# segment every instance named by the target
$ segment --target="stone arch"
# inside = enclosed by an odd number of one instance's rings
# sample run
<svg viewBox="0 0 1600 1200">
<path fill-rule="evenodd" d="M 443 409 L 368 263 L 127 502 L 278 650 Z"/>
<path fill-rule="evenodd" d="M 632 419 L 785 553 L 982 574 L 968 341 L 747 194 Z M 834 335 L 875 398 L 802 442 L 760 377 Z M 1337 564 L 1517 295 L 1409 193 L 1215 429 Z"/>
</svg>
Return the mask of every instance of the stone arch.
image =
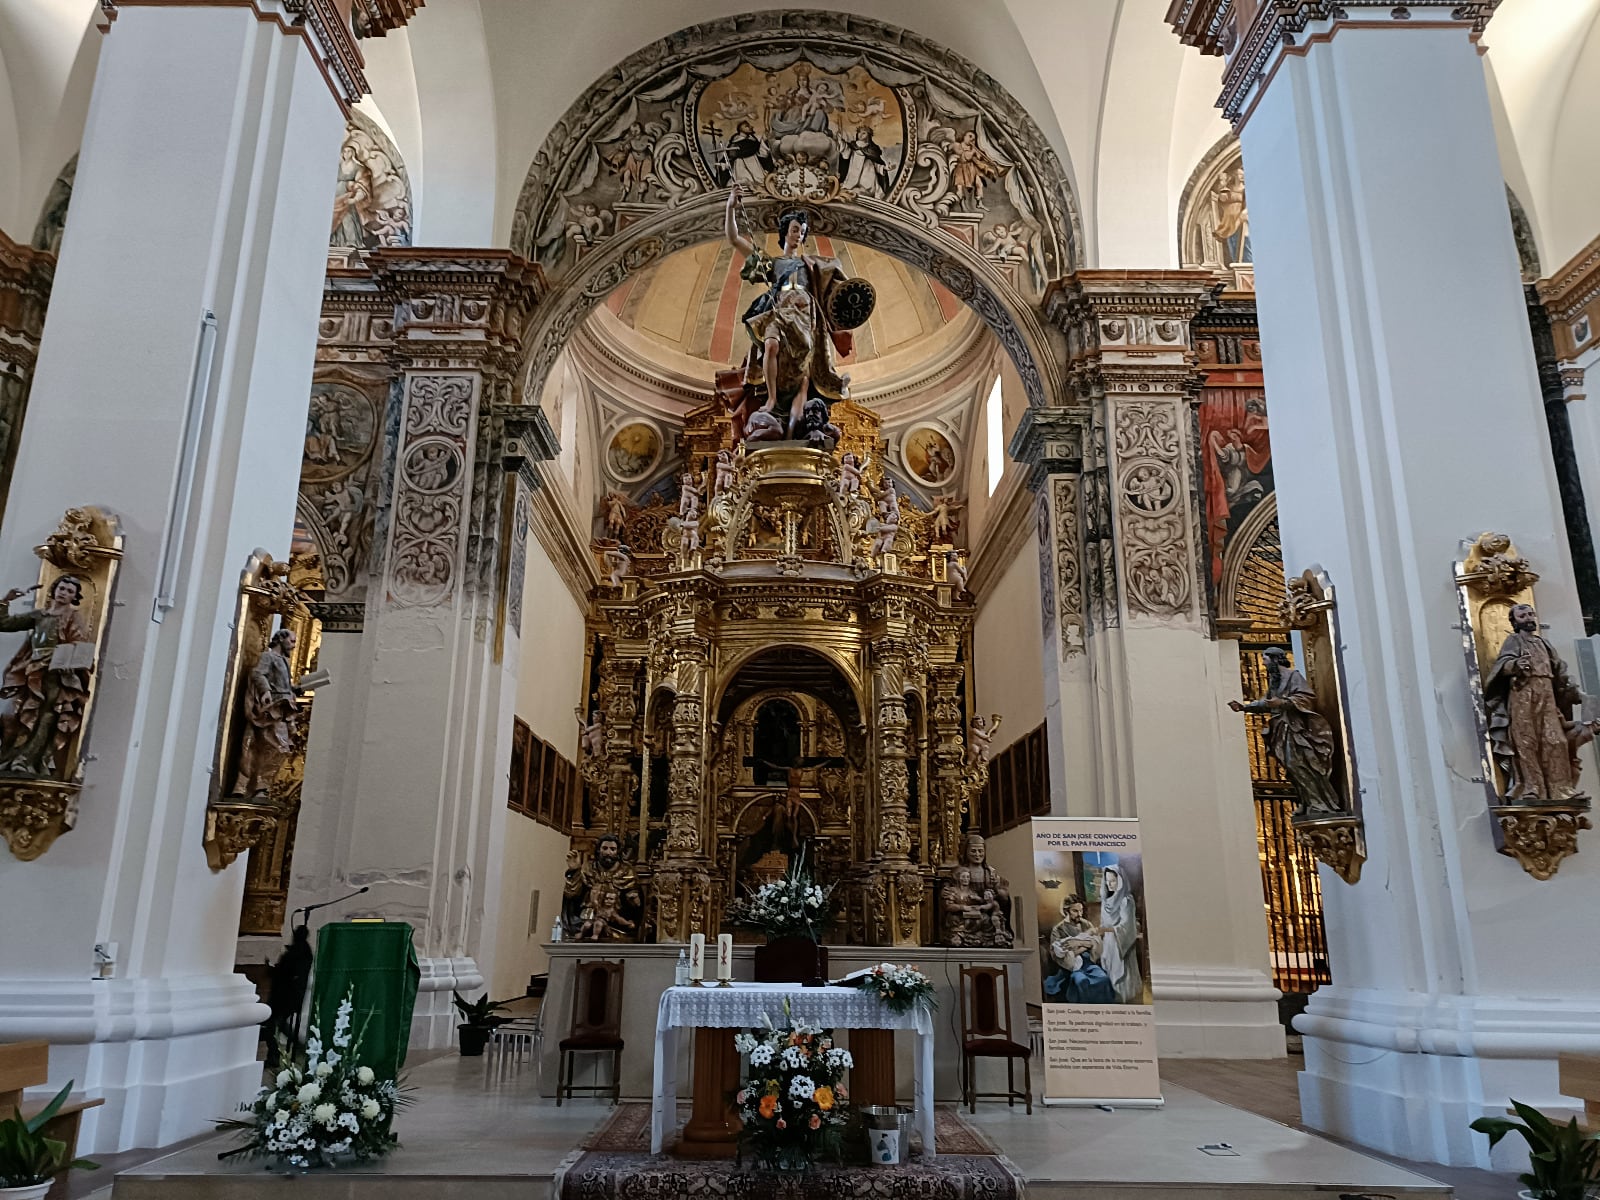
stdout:
<svg viewBox="0 0 1600 1200">
<path fill-rule="evenodd" d="M 1219 626 L 1236 630 L 1245 628 L 1276 629 L 1283 625 L 1277 611 L 1286 588 L 1275 492 L 1268 495 L 1250 512 L 1229 544 L 1217 597 L 1217 615 Z"/>
<path fill-rule="evenodd" d="M 533 404 L 558 355 L 584 314 L 632 274 L 680 248 L 722 238 L 722 204 L 732 181 L 764 196 L 748 206 L 759 227 L 774 228 L 779 210 L 801 204 L 811 212 L 813 234 L 859 241 L 929 273 L 978 313 L 1014 360 L 1032 404 L 1047 404 L 1058 375 L 1057 340 L 1042 320 L 1038 304 L 1049 281 L 1077 267 L 1082 228 L 1062 164 L 1026 110 L 972 63 L 906 30 L 840 13 L 763 11 L 694 26 L 632 54 L 579 98 L 554 128 L 532 164 L 514 216 L 510 248 L 542 265 L 552 288 L 535 317 L 521 394 Z M 742 160 L 763 163 L 735 176 L 733 140 L 756 113 L 749 99 L 764 86 L 762 151 Z M 847 169 L 846 136 L 876 152 L 879 171 L 867 173 Z"/>
<path fill-rule="evenodd" d="M 59 254 L 64 234 L 79 156 L 75 153 L 66 163 L 51 185 L 34 230 L 31 242 L 33 248 Z"/>
</svg>

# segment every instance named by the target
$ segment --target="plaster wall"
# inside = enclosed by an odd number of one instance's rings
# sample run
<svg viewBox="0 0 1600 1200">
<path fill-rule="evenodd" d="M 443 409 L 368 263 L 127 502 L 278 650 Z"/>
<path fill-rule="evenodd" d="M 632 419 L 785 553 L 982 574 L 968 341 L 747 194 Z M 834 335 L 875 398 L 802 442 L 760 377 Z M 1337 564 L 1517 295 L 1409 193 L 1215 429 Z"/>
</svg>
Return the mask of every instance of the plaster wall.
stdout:
<svg viewBox="0 0 1600 1200">
<path fill-rule="evenodd" d="M 577 761 L 577 732 L 574 709 L 583 699 L 584 616 L 537 539 L 530 538 L 523 604 L 523 638 L 518 648 L 519 664 L 515 710 L 531 729 L 570 761 Z M 569 838 L 550 827 L 506 808 L 502 788 L 495 801 L 505 817 L 505 828 L 499 842 L 499 872 L 493 965 L 487 973 L 491 992 L 498 998 L 522 994 L 529 975 L 548 970 L 547 942 L 561 903 L 561 891 Z M 537 920 L 530 925 L 531 892 L 539 891 Z"/>
</svg>

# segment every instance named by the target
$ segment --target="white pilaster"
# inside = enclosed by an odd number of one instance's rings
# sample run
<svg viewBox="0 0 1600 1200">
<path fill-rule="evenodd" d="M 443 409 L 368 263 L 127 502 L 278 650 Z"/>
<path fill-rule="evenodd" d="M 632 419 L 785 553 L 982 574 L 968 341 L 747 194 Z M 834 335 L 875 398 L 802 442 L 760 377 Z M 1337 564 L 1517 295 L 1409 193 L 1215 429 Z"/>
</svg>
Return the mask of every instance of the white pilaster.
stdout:
<svg viewBox="0 0 1600 1200">
<path fill-rule="evenodd" d="M 1588 833 L 1552 881 L 1541 884 L 1493 848 L 1450 571 L 1460 540 L 1490 529 L 1508 532 L 1539 572 L 1539 614 L 1560 646 L 1582 633 L 1481 62 L 1462 15 L 1484 17 L 1493 5 L 1395 8 L 1349 4 L 1350 21 L 1313 22 L 1295 30 L 1295 49 L 1267 56 L 1267 82 L 1236 90 L 1248 118 L 1240 133 L 1249 183 L 1260 319 L 1286 568 L 1321 563 L 1338 586 L 1369 859 L 1357 886 L 1322 872 L 1333 983 L 1316 993 L 1298 1026 L 1305 1034 L 1302 1112 L 1307 1124 L 1405 1158 L 1486 1166 L 1486 1139 L 1466 1129 L 1473 1117 L 1504 1111 L 1507 1097 L 1556 1104 L 1556 1051 L 1600 1047 L 1600 956 L 1585 952 L 1600 891 L 1600 844 Z"/>
<path fill-rule="evenodd" d="M 284 554 L 292 527 L 333 175 L 344 116 L 303 36 L 244 7 L 175 6 L 120 9 L 102 50 L 24 436 L 0 542 L 0 566 L 11 585 L 26 584 L 38 568 L 31 549 L 71 505 L 98 504 L 120 515 L 127 548 L 105 655 L 78 823 L 39 861 L 0 859 L 0 1036 L 50 1039 L 52 1077 L 107 1099 L 85 1115 L 83 1148 L 101 1152 L 160 1144 L 203 1131 L 259 1081 L 255 1026 L 267 1013 L 232 964 L 245 865 L 211 872 L 201 842 L 237 577 L 255 546 Z M 182 448 L 203 312 L 215 313 L 217 336 L 194 453 L 186 463 Z M 171 609 L 151 619 L 164 538 L 182 538 Z M 95 943 L 117 945 L 114 977 L 90 981 Z M 193 493 L 171 521 L 179 476 L 192 467 Z"/>
<path fill-rule="evenodd" d="M 1081 271 L 1053 288 L 1046 307 L 1072 347 L 1073 408 L 1030 410 L 1012 446 L 1030 465 L 1040 505 L 1042 600 L 1045 610 L 1046 717 L 1052 743 L 1053 810 L 1071 815 L 1139 816 L 1145 852 L 1152 990 L 1161 1054 L 1215 1057 L 1277 1057 L 1285 1052 L 1270 969 L 1244 730 L 1224 707 L 1239 691 L 1236 654 L 1207 637 L 1198 569 L 1200 537 L 1192 483 L 1191 401 L 1196 383 L 1187 326 L 1212 281 L 1202 273 L 1154 271 Z"/>
</svg>

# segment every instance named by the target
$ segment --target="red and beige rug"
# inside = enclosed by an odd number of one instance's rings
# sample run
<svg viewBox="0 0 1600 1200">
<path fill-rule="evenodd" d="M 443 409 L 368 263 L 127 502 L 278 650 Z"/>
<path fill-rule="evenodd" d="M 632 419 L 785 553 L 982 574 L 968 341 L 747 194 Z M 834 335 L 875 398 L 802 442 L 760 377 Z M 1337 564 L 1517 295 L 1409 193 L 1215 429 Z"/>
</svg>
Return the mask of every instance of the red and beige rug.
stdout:
<svg viewBox="0 0 1600 1200">
<path fill-rule="evenodd" d="M 820 1164 L 810 1172 L 794 1177 L 727 1160 L 685 1160 L 649 1154 L 650 1105 L 625 1103 L 559 1168 L 553 1194 L 563 1200 L 672 1200 L 708 1197 L 748 1200 L 770 1197 L 810 1197 L 819 1195 L 862 1200 L 1014 1200 L 1022 1194 L 1020 1174 L 987 1137 L 952 1109 L 935 1110 L 935 1136 L 939 1157 L 928 1162 L 917 1156 L 900 1166 Z"/>
</svg>

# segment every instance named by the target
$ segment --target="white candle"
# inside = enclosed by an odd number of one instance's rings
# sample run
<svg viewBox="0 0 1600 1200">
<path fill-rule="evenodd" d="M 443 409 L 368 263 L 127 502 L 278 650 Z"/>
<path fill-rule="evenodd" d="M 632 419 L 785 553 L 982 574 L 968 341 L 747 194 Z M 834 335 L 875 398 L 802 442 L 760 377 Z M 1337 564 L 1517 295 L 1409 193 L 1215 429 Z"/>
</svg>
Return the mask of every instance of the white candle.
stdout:
<svg viewBox="0 0 1600 1200">
<path fill-rule="evenodd" d="M 701 933 L 694 933 L 690 935 L 689 950 L 689 976 L 691 981 L 696 982 L 703 981 L 704 974 L 705 935 Z"/>
<path fill-rule="evenodd" d="M 717 976 L 719 981 L 731 981 L 732 971 L 733 940 L 731 934 L 719 934 L 717 944 Z"/>
</svg>

